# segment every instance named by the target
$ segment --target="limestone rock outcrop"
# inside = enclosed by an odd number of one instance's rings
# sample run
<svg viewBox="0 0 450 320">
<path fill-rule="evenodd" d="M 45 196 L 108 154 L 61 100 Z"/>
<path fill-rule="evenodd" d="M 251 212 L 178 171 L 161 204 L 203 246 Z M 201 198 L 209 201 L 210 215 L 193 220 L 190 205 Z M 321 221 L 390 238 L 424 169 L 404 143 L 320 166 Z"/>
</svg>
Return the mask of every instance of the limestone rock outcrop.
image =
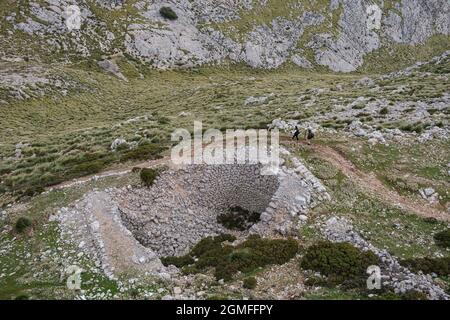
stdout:
<svg viewBox="0 0 450 320">
<path fill-rule="evenodd" d="M 67 54 L 72 57 L 97 55 L 99 50 L 104 54 L 124 53 L 159 69 L 176 68 L 187 68 L 204 64 L 243 63 L 256 68 L 276 68 L 288 62 L 305 69 L 319 64 L 337 72 L 351 72 L 362 66 L 366 55 L 379 49 L 397 44 L 419 45 L 434 35 L 449 35 L 450 25 L 450 3 L 445 0 L 416 0 L 386 1 L 376 4 L 368 0 L 331 0 L 328 4 L 291 1 L 281 4 L 265 0 L 201 0 L 197 1 L 179 0 L 164 1 L 158 0 L 142 0 L 128 5 L 123 0 L 105 1 L 101 0 L 95 1 L 46 0 L 14 5 L 6 15 L 5 36 L 2 42 L 2 47 L 14 52 L 14 40 L 20 32 L 45 50 Z M 67 7 L 76 4 L 80 7 L 81 29 L 69 30 L 67 23 L 71 18 L 66 11 Z M 167 19 L 160 14 L 161 6 L 169 6 L 177 15 L 177 19 Z"/>
</svg>

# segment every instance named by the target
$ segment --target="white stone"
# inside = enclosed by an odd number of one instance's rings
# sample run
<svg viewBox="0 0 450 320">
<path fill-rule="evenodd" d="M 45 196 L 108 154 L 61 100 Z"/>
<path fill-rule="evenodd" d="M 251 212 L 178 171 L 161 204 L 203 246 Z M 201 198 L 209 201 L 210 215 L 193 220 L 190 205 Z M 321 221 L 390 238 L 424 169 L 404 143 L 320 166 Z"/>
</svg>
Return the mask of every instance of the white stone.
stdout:
<svg viewBox="0 0 450 320">
<path fill-rule="evenodd" d="M 173 290 L 175 295 L 180 295 L 182 293 L 182 289 L 179 287 L 174 287 L 174 288 Z"/>
</svg>

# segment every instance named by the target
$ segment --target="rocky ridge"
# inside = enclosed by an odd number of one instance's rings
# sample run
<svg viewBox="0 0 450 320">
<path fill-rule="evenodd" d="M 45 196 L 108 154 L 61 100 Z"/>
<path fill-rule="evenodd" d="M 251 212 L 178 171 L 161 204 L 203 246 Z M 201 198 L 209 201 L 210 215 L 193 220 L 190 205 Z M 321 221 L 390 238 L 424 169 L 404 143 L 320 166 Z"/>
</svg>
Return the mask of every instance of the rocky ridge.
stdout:
<svg viewBox="0 0 450 320">
<path fill-rule="evenodd" d="M 365 0 L 331 0 L 328 4 L 288 1 L 282 5 L 266 0 L 239 0 L 235 1 L 213 0 L 190 1 L 186 0 L 173 0 L 169 1 L 151 0 L 134 1 L 128 4 L 119 0 L 111 2 L 103 1 L 47 1 L 31 1 L 29 5 L 17 5 L 7 12 L 3 56 L 14 55 L 11 41 L 20 33 L 39 43 L 40 47 L 51 51 L 86 57 L 103 54 L 123 53 L 161 69 L 231 62 L 236 63 L 243 62 L 253 67 L 270 69 L 278 67 L 289 61 L 303 68 L 310 68 L 313 64 L 321 65 L 338 72 L 353 72 L 363 65 L 365 55 L 388 45 L 399 44 L 418 45 L 435 35 L 449 35 L 449 1 L 441 0 L 424 1 L 416 0 L 403 0 L 388 4 L 385 0 L 378 4 Z M 65 22 L 71 18 L 64 10 L 74 3 L 80 7 L 82 26 L 81 30 L 69 30 Z M 258 16 L 276 9 L 281 14 L 260 22 L 256 19 L 249 21 L 249 28 L 244 30 L 239 29 L 241 21 L 249 16 Z M 158 12 L 162 6 L 170 6 L 179 18 L 172 20 L 166 19 Z M 303 37 L 306 31 L 318 29 L 311 37 Z M 312 56 L 305 54 L 305 50 L 312 52 Z"/>
</svg>

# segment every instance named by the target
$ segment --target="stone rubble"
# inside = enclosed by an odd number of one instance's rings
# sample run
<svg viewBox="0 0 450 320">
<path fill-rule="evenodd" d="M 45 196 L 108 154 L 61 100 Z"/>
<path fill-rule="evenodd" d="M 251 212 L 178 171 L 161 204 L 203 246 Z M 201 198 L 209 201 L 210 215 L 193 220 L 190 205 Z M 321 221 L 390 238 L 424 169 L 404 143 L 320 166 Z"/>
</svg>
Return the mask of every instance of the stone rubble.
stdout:
<svg viewBox="0 0 450 320">
<path fill-rule="evenodd" d="M 112 60 L 106 60 L 99 61 L 98 64 L 100 67 L 116 76 L 118 78 L 124 81 L 128 82 L 127 78 L 124 76 L 120 70 L 119 66 Z"/>
<path fill-rule="evenodd" d="M 271 95 L 267 96 L 254 97 L 252 96 L 249 97 L 245 100 L 244 105 L 247 106 L 258 105 L 266 103 L 273 95 L 272 93 Z"/>
<path fill-rule="evenodd" d="M 434 203 L 439 201 L 439 195 L 433 188 L 429 187 L 429 188 L 420 189 L 419 192 L 422 198 L 430 202 L 430 203 Z"/>
<path fill-rule="evenodd" d="M 126 140 L 121 138 L 116 138 L 118 139 L 115 139 L 112 143 L 110 147 L 110 149 L 114 151 L 115 150 L 120 146 L 126 144 L 128 144 Z"/>
</svg>

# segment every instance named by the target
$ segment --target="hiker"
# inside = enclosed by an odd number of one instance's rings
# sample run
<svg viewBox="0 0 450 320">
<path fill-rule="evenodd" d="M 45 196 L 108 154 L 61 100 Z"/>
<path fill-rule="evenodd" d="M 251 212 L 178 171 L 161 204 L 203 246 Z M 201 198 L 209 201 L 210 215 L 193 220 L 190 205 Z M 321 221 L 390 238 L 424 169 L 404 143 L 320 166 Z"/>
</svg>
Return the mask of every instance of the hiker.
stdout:
<svg viewBox="0 0 450 320">
<path fill-rule="evenodd" d="M 311 144 L 310 139 L 311 141 L 314 137 L 314 133 L 311 128 L 312 127 L 308 127 L 305 133 L 305 138 L 309 146 Z"/>
<path fill-rule="evenodd" d="M 295 126 L 295 131 L 292 137 L 292 139 L 296 138 L 298 142 L 299 138 L 300 137 L 298 137 L 300 133 L 299 128 L 298 130 L 298 126 Z"/>
</svg>

